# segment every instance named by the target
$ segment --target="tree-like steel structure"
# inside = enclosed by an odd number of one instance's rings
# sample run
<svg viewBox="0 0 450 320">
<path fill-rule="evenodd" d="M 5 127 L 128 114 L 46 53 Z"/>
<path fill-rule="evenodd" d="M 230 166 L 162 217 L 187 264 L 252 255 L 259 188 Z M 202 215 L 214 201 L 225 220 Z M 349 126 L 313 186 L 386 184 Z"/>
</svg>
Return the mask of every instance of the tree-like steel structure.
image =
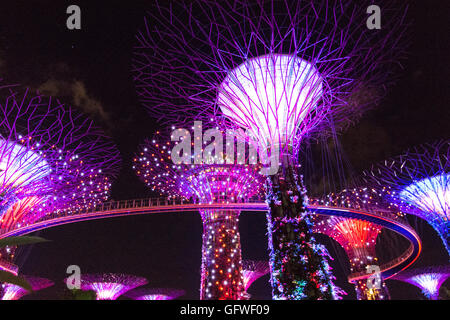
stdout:
<svg viewBox="0 0 450 320">
<path fill-rule="evenodd" d="M 372 1 L 295 1 L 259 0 L 251 2 L 236 0 L 223 2 L 201 0 L 158 3 L 149 18 L 145 19 L 145 28 L 138 33 L 133 64 L 134 77 L 139 98 L 151 114 L 170 124 L 184 124 L 195 119 L 219 125 L 224 128 L 242 128 L 246 130 L 242 136 L 255 142 L 259 149 L 267 151 L 279 158 L 281 169 L 267 178 L 267 200 L 270 206 L 268 218 L 271 276 L 274 299 L 331 299 L 334 295 L 323 249 L 311 237 L 309 217 L 305 208 L 307 201 L 301 175 L 297 173 L 298 166 L 297 155 L 300 141 L 313 137 L 313 133 L 326 134 L 335 132 L 337 126 L 344 127 L 360 116 L 365 109 L 377 102 L 389 80 L 391 68 L 402 54 L 402 35 L 405 27 L 403 9 L 395 8 L 392 3 L 383 5 L 383 26 L 380 31 L 366 28 L 367 10 Z M 310 257 L 307 262 L 296 258 L 305 255 Z"/>
<path fill-rule="evenodd" d="M 12 284 L 2 284 L 2 295 L 1 300 L 18 300 L 22 297 L 30 293 L 30 292 L 23 288 L 19 286 Z M 30 285 L 31 285 L 33 292 L 37 291 L 53 286 L 54 283 L 50 280 L 43 278 L 28 276 L 23 276 Z"/>
<path fill-rule="evenodd" d="M 112 178 L 116 176 L 119 170 L 120 158 L 118 150 L 109 138 L 86 117 L 53 98 L 44 96 L 29 89 L 22 90 L 18 86 L 8 85 L 0 81 L 0 232 L 5 232 L 46 219 L 50 214 L 69 215 L 80 209 L 85 209 L 108 199 Z M 2 259 L 12 259 L 15 251 L 7 248 L 0 253 Z"/>
<path fill-rule="evenodd" d="M 134 168 L 138 176 L 154 191 L 166 196 L 182 198 L 200 204 L 213 204 L 245 202 L 262 192 L 264 179 L 258 172 L 260 166 L 252 165 L 228 164 L 174 164 L 172 160 L 172 142 L 166 142 L 158 135 L 152 140 L 148 140 L 142 144 L 140 150 L 134 159 Z M 238 230 L 240 210 L 224 210 L 219 207 L 212 209 L 200 209 L 203 225 L 203 233 L 200 299 L 217 300 L 221 299 L 232 300 L 242 299 L 242 295 L 244 291 L 241 269 L 241 250 L 239 228 Z"/>
<path fill-rule="evenodd" d="M 398 280 L 409 283 L 418 287 L 422 290 L 422 292 L 428 299 L 433 300 L 439 300 L 439 292 L 440 288 L 445 281 L 450 277 L 450 268 L 449 264 L 444 266 L 434 266 L 422 268 L 411 269 L 397 275 L 392 279 Z"/>
<path fill-rule="evenodd" d="M 338 217 L 327 217 L 316 215 L 313 228 L 314 232 L 325 234 L 339 243 L 346 252 L 350 262 L 350 269 L 351 273 L 357 273 L 362 272 L 373 273 L 380 264 L 375 250 L 377 237 L 382 232 L 382 227 L 371 222 L 357 219 Z M 385 187 L 380 189 L 364 187 L 365 188 L 356 188 L 346 189 L 338 193 L 332 193 L 321 199 L 311 199 L 311 203 L 328 206 L 350 208 L 360 210 L 376 212 L 382 215 L 388 213 L 391 218 L 404 220 L 406 214 L 402 211 L 407 207 L 401 207 L 394 202 L 388 200 L 388 196 L 396 200 L 395 193 L 390 187 Z M 355 281 L 354 283 L 358 300 L 382 300 L 390 298 L 388 289 L 384 280 L 380 276 L 375 286 L 371 278 Z"/>
<path fill-rule="evenodd" d="M 173 300 L 178 298 L 184 295 L 186 291 L 182 290 L 169 288 L 138 288 L 127 293 L 126 296 L 134 300 Z"/>
<path fill-rule="evenodd" d="M 270 272 L 269 263 L 265 261 L 243 260 L 242 265 L 242 270 L 244 286 L 245 291 L 247 300 L 251 298 L 250 294 L 248 293 L 248 289 L 252 284 L 256 280 Z"/>
<path fill-rule="evenodd" d="M 450 255 L 450 163 L 450 141 L 447 140 L 421 146 L 411 149 L 399 157 L 389 160 L 374 166 L 369 170 L 364 172 L 363 179 L 380 187 L 387 185 L 393 187 L 395 198 L 389 197 L 390 201 L 395 201 L 401 206 L 409 205 L 407 212 L 425 220 L 434 228 L 439 235 L 447 251 Z"/>
<path fill-rule="evenodd" d="M 81 290 L 92 290 L 96 292 L 96 296 L 97 300 L 115 300 L 122 295 L 128 291 L 140 286 L 146 285 L 149 282 L 145 278 L 132 275 L 123 274 L 115 273 L 107 273 L 103 274 L 87 274 L 81 276 Z"/>
</svg>

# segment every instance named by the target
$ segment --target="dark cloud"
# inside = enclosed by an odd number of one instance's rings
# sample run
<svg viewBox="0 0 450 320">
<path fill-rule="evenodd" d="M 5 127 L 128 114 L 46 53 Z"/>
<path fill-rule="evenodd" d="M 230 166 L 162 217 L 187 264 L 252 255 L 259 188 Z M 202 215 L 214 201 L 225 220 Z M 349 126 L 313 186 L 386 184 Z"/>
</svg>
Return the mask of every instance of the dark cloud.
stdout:
<svg viewBox="0 0 450 320">
<path fill-rule="evenodd" d="M 69 103 L 78 107 L 84 112 L 95 118 L 99 118 L 108 125 L 110 122 L 110 115 L 105 111 L 104 107 L 100 101 L 88 93 L 84 82 L 77 80 L 64 80 L 52 78 L 37 86 L 37 90 L 43 94 L 58 97 L 62 97 L 66 98 L 65 102 Z"/>
</svg>

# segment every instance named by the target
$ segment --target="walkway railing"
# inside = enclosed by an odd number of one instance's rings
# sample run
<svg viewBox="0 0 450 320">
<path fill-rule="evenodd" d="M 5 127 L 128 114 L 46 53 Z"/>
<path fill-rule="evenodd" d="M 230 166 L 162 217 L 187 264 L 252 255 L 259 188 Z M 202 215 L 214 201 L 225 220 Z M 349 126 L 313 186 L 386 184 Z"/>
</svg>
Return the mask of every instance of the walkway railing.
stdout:
<svg viewBox="0 0 450 320">
<path fill-rule="evenodd" d="M 51 227 L 75 222 L 103 218 L 123 216 L 130 214 L 142 214 L 162 212 L 181 212 L 197 210 L 204 208 L 215 209 L 228 206 L 230 209 L 246 211 L 268 211 L 268 206 L 262 198 L 253 198 L 243 202 L 201 204 L 177 198 L 147 198 L 143 199 L 112 201 L 73 212 L 68 211 L 52 213 L 27 226 L 17 226 L 9 230 L 0 230 L 0 238 L 24 234 Z M 416 260 L 421 250 L 421 240 L 410 226 L 405 218 L 388 210 L 383 210 L 374 206 L 367 206 L 363 208 L 333 207 L 328 207 L 315 201 L 309 201 L 313 204 L 308 206 L 312 212 L 334 216 L 335 215 L 360 219 L 366 219 L 375 223 L 381 224 L 402 234 L 411 241 L 412 245 L 399 257 L 380 267 L 383 273 L 405 268 Z M 369 277 L 366 272 L 360 272 L 349 275 L 349 282 Z"/>
</svg>

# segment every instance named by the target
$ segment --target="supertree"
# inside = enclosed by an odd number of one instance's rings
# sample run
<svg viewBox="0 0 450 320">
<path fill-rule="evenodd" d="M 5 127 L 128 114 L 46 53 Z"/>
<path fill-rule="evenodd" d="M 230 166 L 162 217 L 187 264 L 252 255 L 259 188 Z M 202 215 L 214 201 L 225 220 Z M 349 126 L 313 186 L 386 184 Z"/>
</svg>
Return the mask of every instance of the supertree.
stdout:
<svg viewBox="0 0 450 320">
<path fill-rule="evenodd" d="M 157 191 L 162 195 L 187 199 L 200 204 L 222 204 L 248 201 L 252 197 L 261 193 L 264 179 L 259 173 L 259 166 L 253 165 L 225 164 L 176 164 L 172 162 L 171 142 L 161 142 L 162 138 L 158 135 L 152 140 L 146 140 L 141 146 L 140 150 L 134 159 L 135 163 L 133 167 L 141 180 L 149 186 L 152 190 Z M 223 209 L 219 207 L 210 209 L 199 209 L 203 224 L 203 233 L 200 299 L 221 300 L 219 299 L 232 300 L 241 299 L 244 290 L 241 269 L 241 250 L 239 228 L 238 230 L 240 210 Z M 221 154 L 216 157 L 225 156 Z"/>
<path fill-rule="evenodd" d="M 431 144 L 427 144 L 411 149 L 399 157 L 389 160 L 374 166 L 369 170 L 364 172 L 363 179 L 368 182 L 375 183 L 379 187 L 387 185 L 391 187 L 394 191 L 395 198 L 390 197 L 391 201 L 395 201 L 401 206 L 409 205 L 408 213 L 418 216 L 428 222 L 436 231 L 439 235 L 447 251 L 450 256 L 450 172 L 450 141 L 442 141 Z"/>
<path fill-rule="evenodd" d="M 5 232 L 43 220 L 54 214 L 67 215 L 96 204 L 108 198 L 112 178 L 117 174 L 120 161 L 119 152 L 110 139 L 86 117 L 55 99 L 43 96 L 38 92 L 33 92 L 28 89 L 21 89 L 17 86 L 7 85 L 0 82 L 0 232 Z M 0 258 L 9 260 L 13 258 L 14 250 L 7 248 L 0 253 Z"/>
<path fill-rule="evenodd" d="M 330 237 L 339 243 L 345 251 L 350 261 L 350 269 L 351 273 L 364 272 L 373 272 L 374 267 L 379 266 L 378 258 L 375 250 L 377 237 L 382 232 L 382 227 L 368 221 L 342 217 L 332 217 L 316 216 L 313 231 L 324 234 Z M 315 199 L 311 201 L 316 203 L 329 206 L 350 208 L 392 213 L 393 217 L 401 218 L 405 215 L 398 206 L 385 200 L 387 195 L 393 193 L 389 188 L 379 190 L 372 188 L 355 188 L 344 190 L 336 194 L 332 193 L 322 199 Z M 380 300 L 389 299 L 389 292 L 384 280 L 380 277 L 379 282 L 376 286 L 367 284 L 373 279 L 363 279 L 354 282 L 358 300 Z"/>
<path fill-rule="evenodd" d="M 107 273 L 103 274 L 87 274 L 81 276 L 81 290 L 91 290 L 95 291 L 97 296 L 97 300 L 115 300 L 122 295 L 128 291 L 140 286 L 142 286 L 148 283 L 147 279 L 140 277 L 132 275 L 113 273 Z"/>
<path fill-rule="evenodd" d="M 441 286 L 450 276 L 450 268 L 449 264 L 444 266 L 434 266 L 422 268 L 411 269 L 397 275 L 392 279 L 398 280 L 409 283 L 418 287 L 422 290 L 422 292 L 428 299 L 433 300 L 439 300 L 439 290 Z"/>
<path fill-rule="evenodd" d="M 255 281 L 261 277 L 269 273 L 270 271 L 269 265 L 267 261 L 262 261 L 244 260 L 242 263 L 242 269 L 244 288 L 246 295 L 247 299 L 250 299 L 250 294 L 247 293 L 248 289 L 252 284 Z"/>
<path fill-rule="evenodd" d="M 132 299 L 137 300 L 172 300 L 184 295 L 185 293 L 183 290 L 167 288 L 138 288 L 127 293 L 126 296 Z"/>
<path fill-rule="evenodd" d="M 279 171 L 267 177 L 267 201 L 270 207 L 268 217 L 271 281 L 274 299 L 331 299 L 334 295 L 324 249 L 311 236 L 309 216 L 306 210 L 307 199 L 301 176 L 297 172 L 300 166 L 297 160 L 300 141 L 320 135 L 333 134 L 337 128 L 344 128 L 381 97 L 391 77 L 391 68 L 402 54 L 402 35 L 405 27 L 402 10 L 385 3 L 383 9 L 383 26 L 380 31 L 366 28 L 367 10 L 372 1 L 293 1 L 259 0 L 250 2 L 237 0 L 223 2 L 200 0 L 194 2 L 177 1 L 158 4 L 149 18 L 145 20 L 145 28 L 138 33 L 133 68 L 138 97 L 150 113 L 166 123 L 181 125 L 194 119 L 216 124 L 222 128 L 245 129 L 241 136 L 254 142 L 260 152 L 269 152 L 271 158 L 280 163 Z"/>
<path fill-rule="evenodd" d="M 18 300 L 22 297 L 30 293 L 30 292 L 23 288 L 19 286 L 11 284 L 2 284 L 2 295 L 1 300 Z M 54 283 L 50 280 L 43 278 L 27 276 L 23 276 L 27 281 L 31 285 L 33 292 L 47 288 L 53 286 Z"/>
</svg>

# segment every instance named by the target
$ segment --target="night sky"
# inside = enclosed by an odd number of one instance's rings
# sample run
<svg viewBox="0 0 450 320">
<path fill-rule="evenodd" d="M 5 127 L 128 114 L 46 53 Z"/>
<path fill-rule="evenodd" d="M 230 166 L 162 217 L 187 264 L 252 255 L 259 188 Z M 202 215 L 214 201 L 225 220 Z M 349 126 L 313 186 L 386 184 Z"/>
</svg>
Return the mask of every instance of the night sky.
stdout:
<svg viewBox="0 0 450 320">
<path fill-rule="evenodd" d="M 134 35 L 141 26 L 149 1 L 123 1 L 119 4 L 112 4 L 108 1 L 57 1 L 3 1 L 0 5 L 0 77 L 9 83 L 19 83 L 58 97 L 63 101 L 89 113 L 117 143 L 123 158 L 122 171 L 113 186 L 112 198 L 116 200 L 144 198 L 152 195 L 135 175 L 131 168 L 132 157 L 139 143 L 158 129 L 158 125 L 147 113 L 137 100 L 131 73 L 132 48 L 135 43 Z M 186 290 L 185 299 L 198 299 L 199 293 L 202 224 L 198 213 L 177 213 L 126 217 L 85 222 L 44 230 L 39 235 L 53 241 L 21 250 L 18 262 L 24 274 L 46 277 L 56 282 L 56 286 L 27 297 L 57 299 L 62 298 L 67 265 L 78 264 L 83 273 L 118 272 L 148 277 L 150 287 L 172 287 Z M 407 148 L 424 143 L 449 138 L 450 107 L 449 70 L 449 1 L 431 1 L 411 1 L 409 16 L 412 23 L 409 33 L 411 45 L 398 80 L 376 109 L 367 113 L 359 122 L 339 136 L 340 150 L 350 171 L 357 174 L 374 163 L 399 154 Z M 267 244 L 265 214 L 242 213 L 240 227 L 243 259 L 267 259 Z M 424 251 L 415 267 L 448 262 L 443 246 L 432 228 L 418 219 L 410 219 L 423 239 Z M 421 299 L 419 288 L 388 279 L 391 296 L 396 299 Z M 79 4 L 82 12 L 82 30 L 71 31 L 66 28 L 66 7 L 71 4 Z M 354 289 L 345 281 L 349 264 L 337 259 L 333 263 L 338 284 L 349 293 L 347 298 L 355 299 Z M 267 276 L 254 283 L 249 291 L 255 298 L 270 299 L 270 288 Z M 379 250 L 380 260 L 403 249 L 389 247 L 391 235 L 387 234 Z M 332 241 L 320 236 L 321 240 L 328 246 L 333 256 L 344 257 L 344 252 Z"/>
</svg>

